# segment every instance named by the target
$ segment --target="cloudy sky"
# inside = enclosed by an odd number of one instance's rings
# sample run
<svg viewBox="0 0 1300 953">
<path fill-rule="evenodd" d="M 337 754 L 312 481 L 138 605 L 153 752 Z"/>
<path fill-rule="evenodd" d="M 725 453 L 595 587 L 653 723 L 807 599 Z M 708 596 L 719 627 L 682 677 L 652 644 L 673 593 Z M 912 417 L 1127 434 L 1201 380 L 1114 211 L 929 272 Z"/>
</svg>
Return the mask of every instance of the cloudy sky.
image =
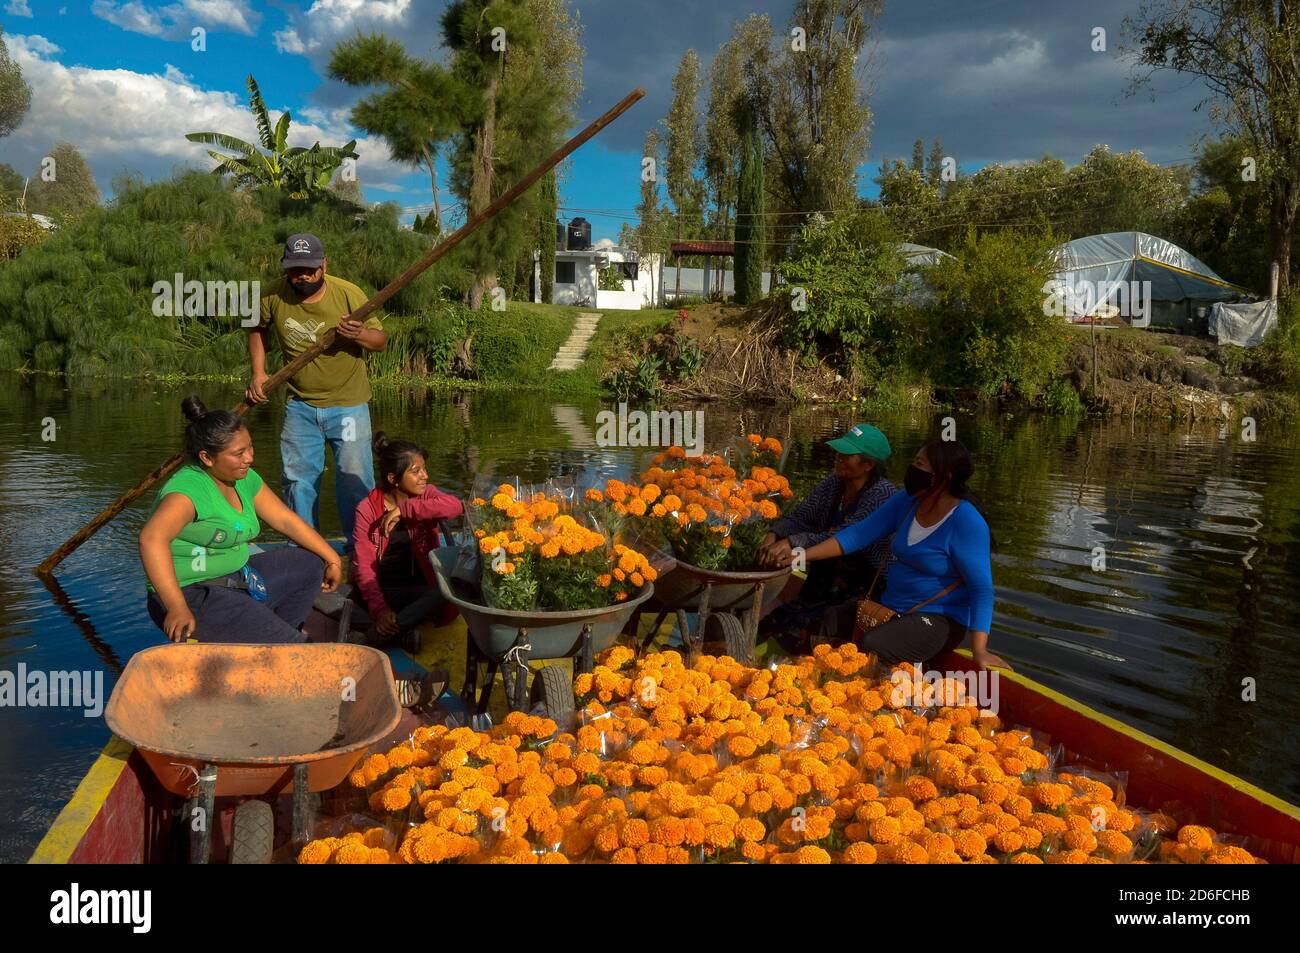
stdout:
<svg viewBox="0 0 1300 953">
<path fill-rule="evenodd" d="M 128 167 L 156 179 L 182 166 L 211 167 L 203 148 L 182 138 L 185 132 L 212 129 L 255 139 L 243 81 L 253 72 L 274 115 L 288 108 L 293 113 L 292 144 L 339 143 L 358 137 L 359 172 L 367 197 L 416 210 L 430 203 L 428 179 L 390 160 L 384 144 L 357 136 L 346 119 L 357 92 L 325 78 L 325 66 L 334 43 L 357 32 L 380 31 L 400 39 L 411 52 L 439 58 L 438 22 L 446 0 L 0 0 L 5 41 L 34 90 L 32 109 L 16 133 L 0 141 L 0 160 L 31 173 L 56 140 L 69 140 L 83 150 L 106 194 L 114 176 Z M 1011 0 L 889 0 L 874 39 L 870 76 L 874 117 L 868 162 L 861 168 L 859 192 L 872 194 L 871 179 L 882 159 L 909 157 L 913 140 L 938 136 L 963 169 L 1054 154 L 1072 163 L 1100 142 L 1116 150 L 1140 149 L 1156 163 L 1186 160 L 1209 127 L 1206 111 L 1195 111 L 1204 90 L 1180 78 L 1163 78 L 1149 91 L 1127 96 L 1130 70 L 1120 56 L 1122 21 L 1136 8 L 1136 0 Z M 693 46 L 706 64 L 737 22 L 751 12 L 766 12 L 783 33 L 787 28 L 793 0 L 569 0 L 583 26 L 587 52 L 582 120 L 591 119 L 640 84 L 647 98 L 578 153 L 562 187 L 562 205 L 593 220 L 596 237 L 613 237 L 638 200 L 640 147 L 645 131 L 667 112 L 672 74 L 685 49 Z M 194 50 L 194 29 L 206 30 L 206 50 Z M 1105 51 L 1095 51 L 1097 28 L 1105 30 Z"/>
</svg>

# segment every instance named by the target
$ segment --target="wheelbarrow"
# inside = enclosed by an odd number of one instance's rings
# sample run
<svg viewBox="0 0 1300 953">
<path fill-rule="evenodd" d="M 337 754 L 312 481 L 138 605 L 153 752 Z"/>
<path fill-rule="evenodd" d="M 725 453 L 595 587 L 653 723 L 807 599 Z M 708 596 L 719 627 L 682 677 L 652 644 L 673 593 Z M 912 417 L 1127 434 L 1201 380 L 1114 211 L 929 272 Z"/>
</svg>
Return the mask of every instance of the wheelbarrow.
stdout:
<svg viewBox="0 0 1300 953">
<path fill-rule="evenodd" d="M 267 863 L 274 847 L 273 808 L 263 796 L 293 794 L 292 841 L 296 851 L 309 839 L 316 799 L 311 795 L 338 786 L 373 745 L 396 729 L 401 714 L 390 665 L 384 653 L 359 645 L 322 643 L 264 645 L 183 643 L 157 646 L 140 651 L 129 661 L 109 700 L 104 716 L 112 732 L 135 746 L 165 789 L 189 800 L 184 820 L 190 827 L 189 862 L 208 863 L 216 797 L 250 797 L 236 807 L 231 832 L 231 863 Z"/>
<path fill-rule="evenodd" d="M 654 594 L 654 585 L 647 582 L 640 595 L 608 607 L 567 611 L 515 611 L 486 606 L 479 586 L 457 574 L 460 550 L 448 546 L 429 553 L 442 596 L 459 608 L 467 626 L 467 657 L 463 699 L 473 705 L 477 694 L 477 714 L 486 713 L 494 676 L 500 669 L 511 710 L 525 711 L 541 700 L 554 720 L 563 720 L 576 709 L 571 676 L 559 665 L 542 666 L 535 674 L 530 695 L 527 679 L 529 660 L 574 658 L 573 675 L 592 672 L 596 654 L 612 646 L 637 608 Z M 486 678 L 480 683 L 479 668 L 486 662 Z"/>
<path fill-rule="evenodd" d="M 707 570 L 679 560 L 659 551 L 652 557 L 654 561 L 672 565 L 656 581 L 653 597 L 640 606 L 628 626 L 634 635 L 643 612 L 656 612 L 656 619 L 640 646 L 642 653 L 648 648 L 666 617 L 674 613 L 691 664 L 706 642 L 724 645 L 726 654 L 744 664 L 753 664 L 758 627 L 764 602 L 780 593 L 791 571 L 789 566 L 770 570 L 737 572 Z M 688 624 L 687 612 L 697 613 L 694 631 Z"/>
</svg>

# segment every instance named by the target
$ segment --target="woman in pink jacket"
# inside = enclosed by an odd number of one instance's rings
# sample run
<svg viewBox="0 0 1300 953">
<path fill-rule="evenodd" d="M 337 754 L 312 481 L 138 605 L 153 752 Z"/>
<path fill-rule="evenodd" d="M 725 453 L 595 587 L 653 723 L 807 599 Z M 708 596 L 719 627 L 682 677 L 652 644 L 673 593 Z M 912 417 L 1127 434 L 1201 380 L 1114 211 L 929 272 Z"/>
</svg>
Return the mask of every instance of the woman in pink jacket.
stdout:
<svg viewBox="0 0 1300 953">
<path fill-rule="evenodd" d="M 353 582 L 379 635 L 387 639 L 402 636 L 410 650 L 418 650 L 418 625 L 431 618 L 444 625 L 457 615 L 455 607 L 446 603 L 439 592 L 428 555 L 439 544 L 438 521 L 459 516 L 464 510 L 459 498 L 439 490 L 428 481 L 425 451 L 410 441 L 389 439 L 381 430 L 373 436 L 372 447 L 378 460 L 378 486 L 357 506 L 354 530 Z"/>
</svg>

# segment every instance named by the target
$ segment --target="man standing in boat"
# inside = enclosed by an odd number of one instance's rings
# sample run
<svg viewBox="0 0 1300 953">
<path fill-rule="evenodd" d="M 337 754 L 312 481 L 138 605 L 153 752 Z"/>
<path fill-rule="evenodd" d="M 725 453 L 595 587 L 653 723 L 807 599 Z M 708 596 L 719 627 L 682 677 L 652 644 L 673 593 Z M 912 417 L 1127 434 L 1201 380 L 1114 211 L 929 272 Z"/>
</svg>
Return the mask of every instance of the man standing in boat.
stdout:
<svg viewBox="0 0 1300 953">
<path fill-rule="evenodd" d="M 325 444 L 331 447 L 337 469 L 336 501 L 345 541 L 350 549 L 356 507 L 374 487 L 369 408 L 370 391 L 364 355 L 386 349 L 386 334 L 378 317 L 373 315 L 363 323 L 349 317 L 368 297 L 357 285 L 329 274 L 323 245 L 315 235 L 302 233 L 288 237 L 281 262 L 286 276 L 263 289 L 259 323 L 251 329 L 248 340 L 251 374 L 246 396 L 251 404 L 265 401 L 267 334 L 273 330 L 286 363 L 316 343 L 320 334 L 336 329 L 335 343 L 289 379 L 281 441 L 282 491 L 288 505 L 311 527 L 318 528 L 320 482 L 325 466 Z"/>
</svg>

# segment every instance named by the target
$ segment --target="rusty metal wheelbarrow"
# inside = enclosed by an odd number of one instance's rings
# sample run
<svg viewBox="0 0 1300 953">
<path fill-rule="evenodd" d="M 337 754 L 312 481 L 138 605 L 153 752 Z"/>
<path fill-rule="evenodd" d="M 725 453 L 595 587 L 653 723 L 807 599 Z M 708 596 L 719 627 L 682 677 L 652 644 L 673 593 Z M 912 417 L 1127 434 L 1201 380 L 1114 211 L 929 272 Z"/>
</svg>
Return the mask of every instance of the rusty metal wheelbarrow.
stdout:
<svg viewBox="0 0 1300 953">
<path fill-rule="evenodd" d="M 145 648 L 129 661 L 109 700 L 104 716 L 113 732 L 136 747 L 166 790 L 190 800 L 185 818 L 191 829 L 190 859 L 193 864 L 208 862 L 216 796 L 253 797 L 236 808 L 231 838 L 231 862 L 267 862 L 272 851 L 274 831 L 272 805 L 258 797 L 293 794 L 293 843 L 297 849 L 308 840 L 314 806 L 311 794 L 337 787 L 372 745 L 394 731 L 402 714 L 389 662 L 382 652 L 359 645 L 328 643 L 269 645 L 181 643 Z"/>
<path fill-rule="evenodd" d="M 527 710 L 532 702 L 543 701 L 551 717 L 560 721 L 573 712 L 575 705 L 571 678 L 562 666 L 545 666 L 535 672 L 531 695 L 527 685 L 528 659 L 550 659 L 575 658 L 574 675 L 592 671 L 594 655 L 612 646 L 637 608 L 654 594 L 654 584 L 647 582 L 637 597 L 607 607 L 564 611 L 514 611 L 486 606 L 480 588 L 455 575 L 460 553 L 450 546 L 431 551 L 430 556 L 442 596 L 459 609 L 466 622 L 468 645 L 463 697 L 468 705 L 478 693 L 477 713 L 486 712 L 495 673 L 500 669 L 511 709 Z M 487 673 L 480 692 L 479 663 L 487 664 Z"/>
<path fill-rule="evenodd" d="M 642 612 L 657 612 L 655 621 L 639 647 L 643 652 L 648 648 L 666 617 L 674 613 L 690 660 L 701 652 L 706 642 L 720 644 L 728 655 L 743 663 L 753 663 L 758 628 L 764 601 L 779 594 L 785 585 L 791 571 L 789 566 L 770 570 L 735 572 L 708 570 L 681 561 L 659 550 L 652 557 L 652 564 L 663 565 L 652 598 L 639 607 L 628 626 L 635 635 Z M 687 612 L 696 612 L 697 621 L 693 632 L 688 623 Z"/>
</svg>

